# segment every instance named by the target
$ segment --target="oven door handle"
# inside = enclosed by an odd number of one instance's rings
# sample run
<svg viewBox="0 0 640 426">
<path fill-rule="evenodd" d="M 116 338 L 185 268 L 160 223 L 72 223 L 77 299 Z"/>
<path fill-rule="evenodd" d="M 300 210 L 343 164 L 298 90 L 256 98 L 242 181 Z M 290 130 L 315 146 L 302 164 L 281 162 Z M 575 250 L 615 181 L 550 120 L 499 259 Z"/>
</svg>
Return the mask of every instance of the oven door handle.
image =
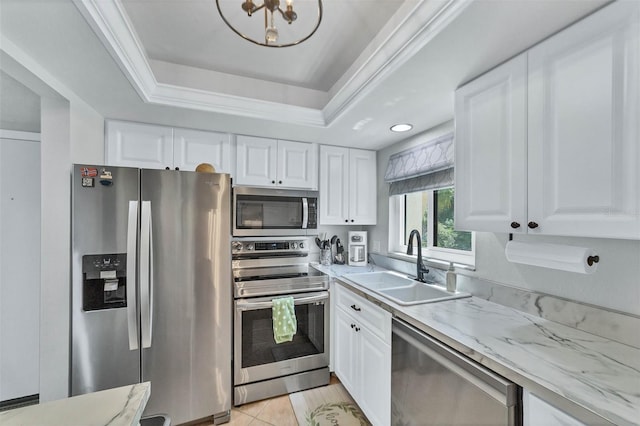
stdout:
<svg viewBox="0 0 640 426">
<path fill-rule="evenodd" d="M 302 229 L 307 229 L 308 227 L 309 210 L 308 205 L 308 200 L 305 196 L 302 199 L 302 211 L 303 215 L 302 220 Z"/>
<path fill-rule="evenodd" d="M 243 311 L 263 309 L 271 308 L 273 304 L 271 300 L 263 301 L 237 300 L 236 305 L 237 309 Z M 328 298 L 328 293 L 323 294 L 304 297 L 294 297 L 294 305 L 308 304 L 317 302 L 324 303 Z M 274 296 L 273 299 L 278 298 L 283 296 Z"/>
</svg>

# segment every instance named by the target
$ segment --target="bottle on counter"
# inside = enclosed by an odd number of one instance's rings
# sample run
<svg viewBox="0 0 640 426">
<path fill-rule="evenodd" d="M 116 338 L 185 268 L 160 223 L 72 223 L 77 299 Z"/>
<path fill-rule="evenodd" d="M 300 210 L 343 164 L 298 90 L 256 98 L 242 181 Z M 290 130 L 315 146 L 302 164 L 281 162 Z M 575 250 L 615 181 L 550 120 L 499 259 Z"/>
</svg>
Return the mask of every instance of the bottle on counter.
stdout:
<svg viewBox="0 0 640 426">
<path fill-rule="evenodd" d="M 450 262 L 449 267 L 446 273 L 446 290 L 450 292 L 455 292 L 456 290 L 456 274 L 454 270 L 453 264 L 454 263 Z"/>
</svg>

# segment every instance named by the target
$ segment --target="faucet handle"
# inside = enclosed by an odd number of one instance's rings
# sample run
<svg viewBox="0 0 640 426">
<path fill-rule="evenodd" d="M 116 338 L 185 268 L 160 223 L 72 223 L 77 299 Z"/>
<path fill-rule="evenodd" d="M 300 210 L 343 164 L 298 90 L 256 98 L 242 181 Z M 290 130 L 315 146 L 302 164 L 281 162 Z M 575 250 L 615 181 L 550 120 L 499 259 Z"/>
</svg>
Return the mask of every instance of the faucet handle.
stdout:
<svg viewBox="0 0 640 426">
<path fill-rule="evenodd" d="M 420 266 L 419 275 L 416 279 L 422 282 L 426 282 L 425 275 L 429 273 L 429 269 L 427 268 L 421 263 L 419 266 Z"/>
</svg>

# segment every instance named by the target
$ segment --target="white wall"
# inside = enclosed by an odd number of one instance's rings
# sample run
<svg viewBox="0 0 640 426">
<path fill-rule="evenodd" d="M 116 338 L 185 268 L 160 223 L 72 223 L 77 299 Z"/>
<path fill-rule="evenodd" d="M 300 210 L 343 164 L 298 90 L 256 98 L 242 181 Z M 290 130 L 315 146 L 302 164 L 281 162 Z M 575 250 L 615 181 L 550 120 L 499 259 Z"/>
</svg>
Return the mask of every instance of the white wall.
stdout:
<svg viewBox="0 0 640 426">
<path fill-rule="evenodd" d="M 69 102 L 63 99 L 41 98 L 41 154 L 42 158 L 41 171 L 42 176 L 41 187 L 42 228 L 41 246 L 42 260 L 40 345 L 41 349 L 40 388 L 40 401 L 47 401 L 67 397 L 69 377 L 69 330 L 70 294 L 70 172 L 71 168 L 70 133 L 70 111 Z"/>
<path fill-rule="evenodd" d="M 104 151 L 104 118 L 84 102 L 77 101 L 70 104 L 70 135 L 71 163 L 105 164 Z"/>
<path fill-rule="evenodd" d="M 515 236 L 516 240 L 535 242 L 546 242 L 594 248 L 601 258 L 595 274 L 586 275 L 511 263 L 506 261 L 504 250 L 509 234 L 476 233 L 476 271 L 461 271 L 462 274 L 519 288 L 549 294 L 576 301 L 636 315 L 640 315 L 640 241 L 587 238 L 529 236 Z M 388 185 L 384 181 L 384 174 L 390 155 L 442 135 L 453 129 L 453 122 L 449 121 L 422 134 L 384 149 L 378 152 L 378 226 L 369 227 L 369 245 L 371 250 L 375 241 L 380 241 L 381 254 L 388 254 L 388 230 L 389 226 Z"/>
<path fill-rule="evenodd" d="M 0 129 L 0 378 L 0 401 L 39 394 L 39 383 L 40 259 L 40 145 L 38 134 L 19 132 L 6 132 Z"/>
</svg>

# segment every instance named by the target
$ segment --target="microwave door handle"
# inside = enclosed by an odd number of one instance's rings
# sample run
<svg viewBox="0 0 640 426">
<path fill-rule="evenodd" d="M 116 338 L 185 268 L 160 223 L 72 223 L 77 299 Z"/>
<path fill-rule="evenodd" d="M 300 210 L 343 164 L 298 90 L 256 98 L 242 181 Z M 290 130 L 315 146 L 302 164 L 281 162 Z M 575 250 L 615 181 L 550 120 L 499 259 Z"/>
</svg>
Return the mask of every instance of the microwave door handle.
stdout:
<svg viewBox="0 0 640 426">
<path fill-rule="evenodd" d="M 127 232 L 127 264 L 126 268 L 127 274 L 126 293 L 128 336 L 130 350 L 138 350 L 138 335 L 137 330 L 138 326 L 137 317 L 136 288 L 136 273 L 137 267 L 136 263 L 137 245 L 138 204 L 138 201 L 130 201 L 129 206 Z"/>
<path fill-rule="evenodd" d="M 308 219 L 309 215 L 308 200 L 305 196 L 302 199 L 302 211 L 303 215 L 302 220 L 302 229 L 306 229 L 308 226 Z"/>
</svg>

